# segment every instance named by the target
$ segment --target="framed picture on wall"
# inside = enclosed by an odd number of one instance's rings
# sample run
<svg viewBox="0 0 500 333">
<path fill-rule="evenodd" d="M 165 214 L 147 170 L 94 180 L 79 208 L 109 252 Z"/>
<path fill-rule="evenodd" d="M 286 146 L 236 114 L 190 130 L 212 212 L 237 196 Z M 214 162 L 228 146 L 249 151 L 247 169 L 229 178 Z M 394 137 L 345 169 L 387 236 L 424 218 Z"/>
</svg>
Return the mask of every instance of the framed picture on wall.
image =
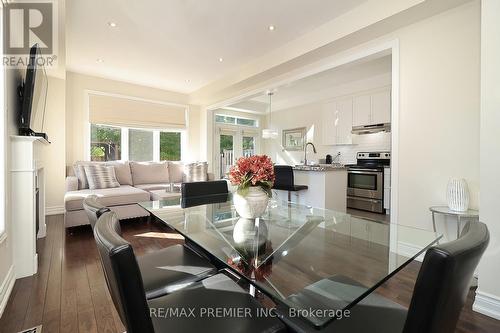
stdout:
<svg viewBox="0 0 500 333">
<path fill-rule="evenodd" d="M 306 137 L 306 127 L 299 127 L 301 128 L 296 128 L 283 130 L 282 137 L 282 143 L 283 149 L 291 151 L 301 150 L 305 149 L 304 148 Z"/>
</svg>

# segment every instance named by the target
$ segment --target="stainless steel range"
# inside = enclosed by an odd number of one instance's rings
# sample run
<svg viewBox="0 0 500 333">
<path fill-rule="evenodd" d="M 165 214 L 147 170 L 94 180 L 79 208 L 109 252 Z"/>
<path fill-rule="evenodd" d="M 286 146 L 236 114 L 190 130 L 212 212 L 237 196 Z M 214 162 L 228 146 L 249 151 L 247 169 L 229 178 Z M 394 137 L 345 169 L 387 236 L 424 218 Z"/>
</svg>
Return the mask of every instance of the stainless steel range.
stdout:
<svg viewBox="0 0 500 333">
<path fill-rule="evenodd" d="M 347 194 L 347 207 L 379 213 L 384 213 L 384 207 L 383 203 L 384 197 L 384 167 L 390 165 L 390 152 L 357 152 L 357 164 L 347 166 L 348 175 Z"/>
</svg>

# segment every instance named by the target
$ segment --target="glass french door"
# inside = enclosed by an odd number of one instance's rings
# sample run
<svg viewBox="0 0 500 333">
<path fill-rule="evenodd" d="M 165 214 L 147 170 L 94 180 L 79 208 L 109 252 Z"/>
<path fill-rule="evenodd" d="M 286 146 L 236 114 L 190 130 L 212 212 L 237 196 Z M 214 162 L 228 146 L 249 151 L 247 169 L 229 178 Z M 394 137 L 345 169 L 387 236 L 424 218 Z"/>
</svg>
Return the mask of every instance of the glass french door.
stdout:
<svg viewBox="0 0 500 333">
<path fill-rule="evenodd" d="M 221 179 L 226 178 L 232 165 L 233 165 L 238 158 L 243 157 L 248 157 L 259 153 L 259 140 L 258 131 L 251 131 L 218 127 L 216 132 L 217 132 L 215 143 L 216 147 L 215 148 L 216 155 L 214 159 L 218 170 L 218 175 Z"/>
</svg>

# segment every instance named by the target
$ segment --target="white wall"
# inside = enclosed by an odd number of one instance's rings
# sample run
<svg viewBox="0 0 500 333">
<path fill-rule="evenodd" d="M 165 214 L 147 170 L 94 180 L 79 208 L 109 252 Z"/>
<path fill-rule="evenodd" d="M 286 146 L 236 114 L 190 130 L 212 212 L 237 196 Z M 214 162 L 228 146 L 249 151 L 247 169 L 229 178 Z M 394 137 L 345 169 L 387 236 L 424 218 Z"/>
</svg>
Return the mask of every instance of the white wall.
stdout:
<svg viewBox="0 0 500 333">
<path fill-rule="evenodd" d="M 446 186 L 450 177 L 461 177 L 467 180 L 471 193 L 471 207 L 478 208 L 479 176 L 479 69 L 480 18 L 479 2 L 475 1 L 403 29 L 395 34 L 400 40 L 400 80 L 399 175 L 399 223 L 419 227 L 430 228 L 431 222 L 428 206 L 446 203 Z"/>
<path fill-rule="evenodd" d="M 46 104 L 45 122 L 44 131 L 48 134 L 51 144 L 44 147 L 43 153 L 44 153 L 46 184 L 46 212 L 50 214 L 58 214 L 63 212 L 63 199 L 65 188 L 66 129 L 65 124 L 65 79 L 52 77 L 48 76 L 48 94 Z"/>
<path fill-rule="evenodd" d="M 488 225 L 490 233 L 490 244 L 479 266 L 479 285 L 474 306 L 475 310 L 500 320 L 500 273 L 499 268 L 500 258 L 500 217 L 499 213 L 500 193 L 500 154 L 500 137 L 499 133 L 500 123 L 500 40 L 499 34 L 500 28 L 500 0 L 482 0 L 481 29 L 481 84 L 480 163 L 481 208 L 480 213 L 480 220 Z"/>
</svg>

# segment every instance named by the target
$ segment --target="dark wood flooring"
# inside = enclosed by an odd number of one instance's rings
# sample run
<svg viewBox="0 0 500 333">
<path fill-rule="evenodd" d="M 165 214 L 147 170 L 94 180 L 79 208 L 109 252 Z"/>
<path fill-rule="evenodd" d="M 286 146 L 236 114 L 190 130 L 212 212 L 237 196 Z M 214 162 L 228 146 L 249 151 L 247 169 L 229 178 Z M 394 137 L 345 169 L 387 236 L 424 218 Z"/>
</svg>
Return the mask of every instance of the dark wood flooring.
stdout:
<svg viewBox="0 0 500 333">
<path fill-rule="evenodd" d="M 65 231 L 62 215 L 48 216 L 47 223 L 47 237 L 38 241 L 39 259 L 39 272 L 34 276 L 17 280 L 3 315 L 0 319 L 0 332 L 11 333 L 43 324 L 43 333 L 62 332 L 124 332 L 124 328 L 114 308 L 109 294 L 107 290 L 93 237 L 89 226 L 75 228 L 70 232 Z M 169 229 L 157 223 L 148 224 L 144 221 L 130 221 L 122 224 L 122 230 L 125 238 L 131 242 L 137 254 L 147 253 L 174 244 L 182 243 L 183 239 Z M 379 293 L 405 306 L 409 304 L 419 264 L 416 262 L 411 264 L 392 279 L 379 288 Z M 500 322 L 472 311 L 474 292 L 471 290 L 459 321 L 456 332 L 500 332 Z"/>
</svg>

